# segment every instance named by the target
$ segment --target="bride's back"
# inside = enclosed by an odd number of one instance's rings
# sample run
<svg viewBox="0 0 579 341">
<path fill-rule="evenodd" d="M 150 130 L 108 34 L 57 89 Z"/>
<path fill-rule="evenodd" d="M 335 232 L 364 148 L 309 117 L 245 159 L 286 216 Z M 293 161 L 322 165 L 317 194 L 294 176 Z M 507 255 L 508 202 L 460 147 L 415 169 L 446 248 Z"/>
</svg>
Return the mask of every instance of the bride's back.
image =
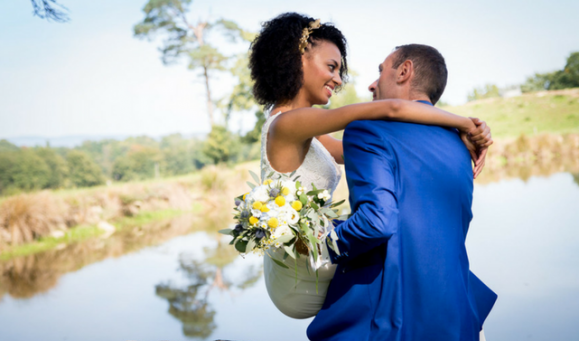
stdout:
<svg viewBox="0 0 579 341">
<path fill-rule="evenodd" d="M 320 142 L 315 138 L 313 138 L 308 151 L 303 162 L 296 170 L 295 176 L 300 176 L 299 181 L 308 189 L 312 189 L 312 183 L 318 188 L 327 189 L 331 194 L 335 190 L 340 180 L 341 172 L 334 159 Z M 262 182 L 272 172 L 275 174 L 291 174 L 277 172 L 271 165 L 267 155 L 267 151 L 268 131 L 271 124 L 277 117 L 284 113 L 278 113 L 269 117 L 264 124 L 262 131 L 261 141 L 262 145 L 261 150 L 261 172 Z"/>
</svg>

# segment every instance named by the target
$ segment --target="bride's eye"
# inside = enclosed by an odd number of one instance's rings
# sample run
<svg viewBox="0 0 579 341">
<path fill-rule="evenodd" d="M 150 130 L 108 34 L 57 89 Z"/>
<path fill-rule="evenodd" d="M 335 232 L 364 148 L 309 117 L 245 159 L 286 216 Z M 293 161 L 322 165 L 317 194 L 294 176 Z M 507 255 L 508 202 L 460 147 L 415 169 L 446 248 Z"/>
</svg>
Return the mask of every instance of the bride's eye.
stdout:
<svg viewBox="0 0 579 341">
<path fill-rule="evenodd" d="M 328 65 L 330 69 L 331 72 L 332 70 L 332 73 L 335 69 L 336 68 L 335 65 Z"/>
</svg>

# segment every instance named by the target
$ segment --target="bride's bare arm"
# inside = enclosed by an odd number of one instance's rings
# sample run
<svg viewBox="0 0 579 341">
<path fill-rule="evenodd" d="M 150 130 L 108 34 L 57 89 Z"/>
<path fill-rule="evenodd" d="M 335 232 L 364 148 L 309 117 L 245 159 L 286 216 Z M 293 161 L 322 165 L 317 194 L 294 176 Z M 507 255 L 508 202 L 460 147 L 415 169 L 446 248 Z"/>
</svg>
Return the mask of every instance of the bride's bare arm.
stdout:
<svg viewBox="0 0 579 341">
<path fill-rule="evenodd" d="M 343 153 L 343 149 L 342 140 L 337 139 L 327 134 L 315 137 L 321 142 L 338 164 L 344 164 Z"/>
<path fill-rule="evenodd" d="M 286 112 L 273 122 L 269 131 L 276 139 L 296 143 L 318 136 L 327 134 L 344 129 L 351 121 L 370 119 L 380 119 L 452 127 L 466 133 L 476 131 L 476 126 L 471 119 L 456 115 L 450 113 L 431 106 L 416 102 L 397 99 L 388 99 L 350 105 L 335 109 L 302 108 Z"/>
</svg>

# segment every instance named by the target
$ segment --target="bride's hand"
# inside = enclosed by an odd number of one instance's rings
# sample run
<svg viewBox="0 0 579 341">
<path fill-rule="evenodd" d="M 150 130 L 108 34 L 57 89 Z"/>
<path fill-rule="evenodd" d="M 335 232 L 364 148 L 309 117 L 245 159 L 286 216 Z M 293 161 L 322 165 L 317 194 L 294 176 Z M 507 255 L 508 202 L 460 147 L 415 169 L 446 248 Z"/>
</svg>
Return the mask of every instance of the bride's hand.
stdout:
<svg viewBox="0 0 579 341">
<path fill-rule="evenodd" d="M 476 128 L 468 132 L 468 136 L 469 140 L 473 142 L 478 148 L 482 148 L 489 147 L 493 142 L 490 127 L 487 126 L 486 122 L 474 117 L 469 117 L 473 122 L 475 124 Z"/>
<path fill-rule="evenodd" d="M 475 165 L 473 171 L 473 178 L 476 178 L 481 172 L 485 164 L 486 156 L 489 147 L 493 142 L 491 135 L 490 129 L 485 122 L 480 120 L 477 118 L 470 118 L 476 126 L 476 128 L 468 132 L 461 132 L 461 138 L 468 150 Z"/>
</svg>

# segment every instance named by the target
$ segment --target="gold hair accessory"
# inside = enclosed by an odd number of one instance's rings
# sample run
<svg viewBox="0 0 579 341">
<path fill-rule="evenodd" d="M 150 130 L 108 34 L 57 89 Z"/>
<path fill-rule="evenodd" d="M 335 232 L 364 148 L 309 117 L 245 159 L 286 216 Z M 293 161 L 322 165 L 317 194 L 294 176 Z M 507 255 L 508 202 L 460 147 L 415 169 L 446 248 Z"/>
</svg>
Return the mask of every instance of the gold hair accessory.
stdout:
<svg viewBox="0 0 579 341">
<path fill-rule="evenodd" d="M 299 47 L 301 54 L 305 54 L 305 48 L 307 47 L 310 34 L 312 33 L 314 29 L 318 29 L 321 25 L 320 23 L 320 19 L 315 20 L 309 23 L 308 27 L 304 28 L 302 32 L 302 36 L 300 40 Z"/>
</svg>

